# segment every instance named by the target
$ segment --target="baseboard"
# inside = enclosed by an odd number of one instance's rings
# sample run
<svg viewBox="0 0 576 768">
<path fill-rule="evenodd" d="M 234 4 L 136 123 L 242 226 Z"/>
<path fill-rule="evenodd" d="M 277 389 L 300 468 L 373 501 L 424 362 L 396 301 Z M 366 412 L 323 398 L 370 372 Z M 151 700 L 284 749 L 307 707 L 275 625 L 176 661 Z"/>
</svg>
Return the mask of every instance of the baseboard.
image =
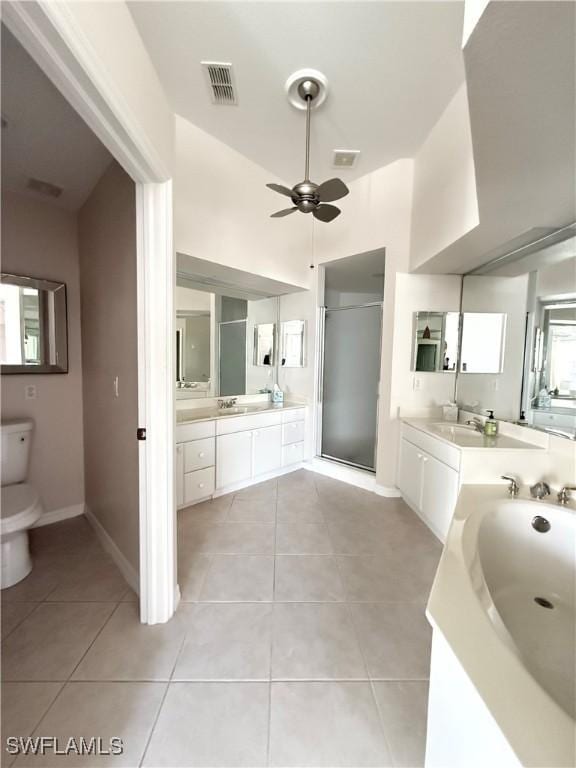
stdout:
<svg viewBox="0 0 576 768">
<path fill-rule="evenodd" d="M 103 547 L 112 558 L 131 588 L 139 595 L 139 575 L 137 571 L 124 555 L 104 527 L 87 506 L 85 507 L 85 516 L 90 524 Z"/>
<path fill-rule="evenodd" d="M 398 488 L 395 487 L 383 486 L 376 483 L 374 491 L 377 494 L 384 497 L 393 498 L 401 498 L 401 493 Z"/>
<path fill-rule="evenodd" d="M 62 508 L 48 511 L 44 511 L 38 521 L 32 527 L 36 528 L 48 525 L 79 516 L 84 514 L 86 507 L 84 503 L 77 504 Z"/>
<path fill-rule="evenodd" d="M 375 493 L 376 483 L 375 475 L 369 472 L 351 467 L 345 465 L 318 457 L 314 457 L 311 462 L 306 464 L 304 468 L 341 481 Z"/>
</svg>

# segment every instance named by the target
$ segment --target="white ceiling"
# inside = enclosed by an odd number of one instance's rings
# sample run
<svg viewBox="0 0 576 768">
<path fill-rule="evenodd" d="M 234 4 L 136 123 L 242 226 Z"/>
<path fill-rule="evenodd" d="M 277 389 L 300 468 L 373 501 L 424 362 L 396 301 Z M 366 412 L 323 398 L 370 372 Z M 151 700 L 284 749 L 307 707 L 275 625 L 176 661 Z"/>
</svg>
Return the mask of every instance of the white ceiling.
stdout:
<svg viewBox="0 0 576 768">
<path fill-rule="evenodd" d="M 1 70 L 2 116 L 8 123 L 2 130 L 2 186 L 72 210 L 79 208 L 84 202 L 95 184 L 111 161 L 111 156 L 88 127 L 7 29 L 2 24 L 1 35 Z M 56 199 L 28 190 L 27 183 L 30 176 L 63 188 L 63 194 Z"/>
<path fill-rule="evenodd" d="M 338 174 L 347 182 L 400 158 L 413 156 L 464 78 L 461 45 L 464 2 L 242 2 L 183 2 L 130 2 L 130 8 L 174 111 L 292 185 L 303 178 L 304 114 L 288 105 L 283 86 L 289 74 L 306 66 L 321 70 L 329 79 L 330 91 L 326 103 L 313 115 L 311 179 L 320 181 Z M 237 106 L 216 106 L 211 103 L 200 64 L 203 59 L 233 63 L 239 102 Z M 333 149 L 358 149 L 362 153 L 355 169 L 334 169 L 331 162 Z"/>
</svg>

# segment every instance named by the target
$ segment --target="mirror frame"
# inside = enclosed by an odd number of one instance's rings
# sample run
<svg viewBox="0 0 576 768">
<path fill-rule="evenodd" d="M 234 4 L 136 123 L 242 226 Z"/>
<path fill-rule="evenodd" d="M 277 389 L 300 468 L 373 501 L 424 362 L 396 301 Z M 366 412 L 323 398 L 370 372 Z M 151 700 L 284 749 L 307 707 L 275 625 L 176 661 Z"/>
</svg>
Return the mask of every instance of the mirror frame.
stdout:
<svg viewBox="0 0 576 768">
<path fill-rule="evenodd" d="M 63 314 L 64 330 L 62 337 L 55 340 L 55 349 L 58 359 L 64 362 L 57 364 L 46 363 L 41 365 L 0 364 L 0 373 L 10 375 L 33 374 L 67 374 L 69 369 L 68 350 L 68 324 L 67 293 L 66 284 L 62 282 L 7 273 L 0 273 L 0 282 L 21 287 L 33 288 L 37 290 L 48 291 L 54 294 L 57 307 Z"/>
</svg>

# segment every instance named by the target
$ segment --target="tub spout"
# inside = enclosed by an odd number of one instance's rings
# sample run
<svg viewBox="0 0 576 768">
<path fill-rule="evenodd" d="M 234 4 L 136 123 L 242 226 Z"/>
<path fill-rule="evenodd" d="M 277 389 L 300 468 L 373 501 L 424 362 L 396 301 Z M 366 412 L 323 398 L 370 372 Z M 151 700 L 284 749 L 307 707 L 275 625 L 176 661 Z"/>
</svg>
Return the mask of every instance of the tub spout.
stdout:
<svg viewBox="0 0 576 768">
<path fill-rule="evenodd" d="M 546 482 L 541 481 L 530 487 L 530 492 L 532 497 L 540 500 L 550 495 L 551 492 L 550 487 Z"/>
</svg>

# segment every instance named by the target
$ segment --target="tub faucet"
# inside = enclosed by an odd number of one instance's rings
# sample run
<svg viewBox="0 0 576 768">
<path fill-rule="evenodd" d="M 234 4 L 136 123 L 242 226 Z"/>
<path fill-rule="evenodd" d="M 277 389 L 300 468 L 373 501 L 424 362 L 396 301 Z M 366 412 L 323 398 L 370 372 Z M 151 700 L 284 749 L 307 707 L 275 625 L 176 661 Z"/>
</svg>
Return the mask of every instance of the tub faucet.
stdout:
<svg viewBox="0 0 576 768">
<path fill-rule="evenodd" d="M 550 487 L 546 482 L 541 481 L 530 487 L 530 492 L 532 497 L 541 500 L 550 495 L 551 492 Z"/>
<path fill-rule="evenodd" d="M 519 493 L 520 488 L 518 483 L 516 479 L 512 476 L 506 476 L 502 475 L 500 479 L 507 480 L 510 482 L 508 489 L 509 495 L 515 498 Z"/>
<path fill-rule="evenodd" d="M 557 495 L 558 500 L 559 504 L 564 505 L 568 504 L 571 499 L 570 491 L 576 491 L 576 486 L 572 485 L 565 485 L 560 491 Z"/>
<path fill-rule="evenodd" d="M 466 421 L 466 424 L 474 427 L 477 432 L 483 433 L 484 431 L 484 426 L 483 422 L 479 419 L 478 418 L 474 418 Z"/>
</svg>

